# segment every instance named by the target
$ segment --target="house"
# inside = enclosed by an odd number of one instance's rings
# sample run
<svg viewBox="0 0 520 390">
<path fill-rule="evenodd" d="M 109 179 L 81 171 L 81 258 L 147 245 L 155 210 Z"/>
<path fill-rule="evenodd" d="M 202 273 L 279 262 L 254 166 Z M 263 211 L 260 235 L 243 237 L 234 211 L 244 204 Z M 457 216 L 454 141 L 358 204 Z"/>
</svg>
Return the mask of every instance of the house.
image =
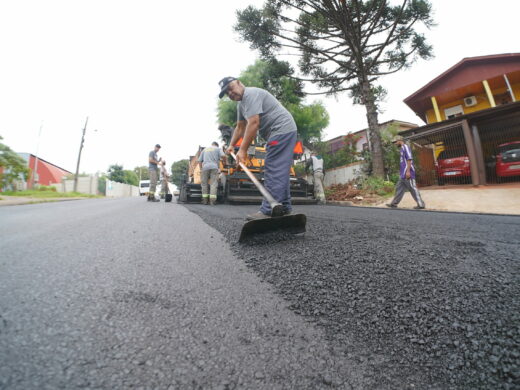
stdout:
<svg viewBox="0 0 520 390">
<path fill-rule="evenodd" d="M 342 149 L 345 145 L 345 136 L 351 136 L 355 143 L 355 148 L 357 152 L 361 152 L 369 149 L 368 129 L 363 129 L 348 134 L 336 137 L 324 142 L 328 145 L 327 150 L 330 153 L 334 153 Z M 403 121 L 397 120 L 389 120 L 391 121 L 384 122 L 380 124 L 380 129 L 392 126 L 396 126 L 398 131 L 399 132 L 411 129 L 418 127 L 418 125 L 411 123 Z"/>
<path fill-rule="evenodd" d="M 26 153 L 18 153 L 27 163 L 27 165 L 30 169 L 30 175 L 27 181 L 27 188 L 32 188 L 33 184 L 33 172 L 36 171 L 35 182 L 36 184 L 48 186 L 52 184 L 61 183 L 63 177 L 73 173 L 32 154 Z"/>
<path fill-rule="evenodd" d="M 415 150 L 418 156 L 418 182 L 424 185 L 436 182 L 441 185 L 447 182 L 466 182 L 478 185 L 502 181 L 506 176 L 515 179 L 516 168 L 520 176 L 520 150 L 518 154 L 519 162 L 504 167 L 503 153 L 510 153 L 520 139 L 520 53 L 512 53 L 465 58 L 435 78 L 408 97 L 404 101 L 427 125 L 405 131 L 401 133 Z"/>
</svg>

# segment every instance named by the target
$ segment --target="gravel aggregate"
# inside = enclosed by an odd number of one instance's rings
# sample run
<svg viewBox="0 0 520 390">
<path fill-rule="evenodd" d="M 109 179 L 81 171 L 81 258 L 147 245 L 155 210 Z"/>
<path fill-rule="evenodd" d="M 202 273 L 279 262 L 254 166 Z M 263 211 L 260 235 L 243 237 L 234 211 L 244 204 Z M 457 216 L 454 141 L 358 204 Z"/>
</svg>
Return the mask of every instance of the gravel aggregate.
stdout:
<svg viewBox="0 0 520 390">
<path fill-rule="evenodd" d="M 331 206 L 297 206 L 295 211 L 307 214 L 307 234 L 296 236 L 279 232 L 256 236 L 244 244 L 237 243 L 244 215 L 255 211 L 256 207 L 220 205 L 216 208 L 188 204 L 186 207 L 224 235 L 237 255 L 264 280 L 273 285 L 276 291 L 289 302 L 292 310 L 325 330 L 327 340 L 341 349 L 346 357 L 366 366 L 365 388 L 382 389 L 520 389 L 520 217 Z"/>
</svg>

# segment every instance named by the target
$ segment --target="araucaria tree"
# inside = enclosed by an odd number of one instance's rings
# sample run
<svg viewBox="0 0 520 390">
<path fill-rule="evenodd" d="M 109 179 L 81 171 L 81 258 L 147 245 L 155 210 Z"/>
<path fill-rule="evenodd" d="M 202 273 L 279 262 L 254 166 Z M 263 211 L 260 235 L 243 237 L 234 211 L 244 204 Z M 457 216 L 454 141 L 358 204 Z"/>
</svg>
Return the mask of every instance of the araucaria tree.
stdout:
<svg viewBox="0 0 520 390">
<path fill-rule="evenodd" d="M 366 107 L 374 175 L 383 176 L 385 170 L 378 121 L 378 107 L 386 92 L 378 82 L 379 77 L 397 72 L 408 67 L 419 58 L 427 59 L 432 57 L 432 49 L 418 28 L 430 28 L 433 24 L 431 3 L 427 0 L 267 0 L 262 10 L 250 6 L 237 13 L 238 20 L 235 29 L 245 41 L 249 42 L 252 49 L 257 49 L 266 60 L 277 56 L 294 55 L 299 56 L 299 68 L 303 76 L 300 80 L 311 82 L 320 88 L 320 93 L 332 95 L 348 90 L 353 101 Z"/>
</svg>

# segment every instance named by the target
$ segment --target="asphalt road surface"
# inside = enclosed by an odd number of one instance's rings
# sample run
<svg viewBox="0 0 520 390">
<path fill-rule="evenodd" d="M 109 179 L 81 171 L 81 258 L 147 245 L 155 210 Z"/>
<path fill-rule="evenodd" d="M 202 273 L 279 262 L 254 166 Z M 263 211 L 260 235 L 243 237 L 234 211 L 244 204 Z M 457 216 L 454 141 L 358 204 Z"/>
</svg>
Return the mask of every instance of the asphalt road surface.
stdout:
<svg viewBox="0 0 520 390">
<path fill-rule="evenodd" d="M 295 212 L 305 212 L 308 218 L 308 230 L 304 237 L 275 233 L 250 240 L 246 245 L 236 244 L 244 213 L 255 211 L 253 207 L 222 206 L 211 208 L 199 205 L 188 205 L 190 209 L 223 234 L 231 244 L 234 253 L 291 304 L 290 308 L 325 331 L 327 341 L 343 350 L 343 355 L 363 367 L 363 389 L 520 389 L 520 217 L 431 212 L 427 211 L 329 206 L 295 206 Z"/>
<path fill-rule="evenodd" d="M 308 232 L 301 237 L 278 233 L 260 236 L 244 244 L 236 243 L 245 214 L 256 210 L 251 206 L 212 206 L 147 203 L 141 197 L 120 200 L 98 199 L 0 208 L 0 389 L 54 389 L 58 388 L 147 389 L 396 389 L 495 388 L 514 389 L 520 387 L 520 217 L 513 217 L 325 206 L 296 206 L 308 215 Z"/>
<path fill-rule="evenodd" d="M 233 254 L 223 236 L 181 205 L 169 203 L 148 203 L 142 198 L 120 200 L 98 199 L 0 208 L 0 389 L 216 389 L 359 388 L 363 382 L 363 366 L 352 361 L 325 339 L 325 332 L 290 310 L 286 301 L 279 297 Z"/>
</svg>

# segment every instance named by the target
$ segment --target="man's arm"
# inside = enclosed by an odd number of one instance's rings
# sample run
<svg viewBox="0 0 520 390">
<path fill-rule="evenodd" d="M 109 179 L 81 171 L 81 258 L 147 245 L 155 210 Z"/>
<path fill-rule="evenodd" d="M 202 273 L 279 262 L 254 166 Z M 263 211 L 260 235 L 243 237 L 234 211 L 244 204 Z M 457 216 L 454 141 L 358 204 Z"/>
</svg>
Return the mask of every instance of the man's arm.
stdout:
<svg viewBox="0 0 520 390">
<path fill-rule="evenodd" d="M 405 178 L 408 179 L 411 177 L 411 168 L 412 160 L 410 159 L 406 161 L 406 167 L 405 174 Z"/>
<path fill-rule="evenodd" d="M 241 145 L 237 155 L 238 160 L 237 163 L 240 161 L 243 162 L 247 159 L 247 151 L 252 141 L 256 138 L 260 123 L 260 115 L 254 115 L 247 119 L 247 124 Z"/>
<path fill-rule="evenodd" d="M 307 160 L 305 167 L 306 172 L 308 172 L 310 167 L 311 167 L 312 163 L 312 158 L 308 159 L 310 160 Z"/>
<path fill-rule="evenodd" d="M 403 145 L 404 148 L 406 161 L 405 178 L 408 179 L 411 177 L 411 172 L 412 156 L 411 151 L 409 146 L 405 144 L 406 145 Z"/>
<path fill-rule="evenodd" d="M 157 165 L 161 162 L 161 158 L 158 159 L 160 160 L 156 160 L 151 156 L 149 156 L 149 162 L 153 164 L 157 164 Z"/>
</svg>

